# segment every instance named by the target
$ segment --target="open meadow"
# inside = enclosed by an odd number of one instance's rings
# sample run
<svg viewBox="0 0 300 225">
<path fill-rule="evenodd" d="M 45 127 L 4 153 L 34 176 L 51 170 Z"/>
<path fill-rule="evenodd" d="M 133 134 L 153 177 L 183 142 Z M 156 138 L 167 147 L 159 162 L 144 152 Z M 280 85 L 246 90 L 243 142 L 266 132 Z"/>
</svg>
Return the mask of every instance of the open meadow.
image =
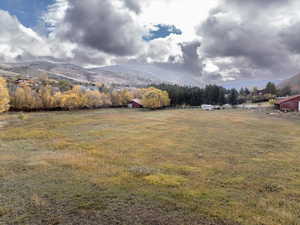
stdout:
<svg viewBox="0 0 300 225">
<path fill-rule="evenodd" d="M 0 224 L 53 225 L 92 225 L 197 225 L 300 225 L 300 120 L 275 117 L 261 113 L 236 110 L 205 112 L 198 109 L 153 111 L 121 109 L 88 110 L 86 111 L 66 112 L 7 113 L 0 115 Z"/>
</svg>

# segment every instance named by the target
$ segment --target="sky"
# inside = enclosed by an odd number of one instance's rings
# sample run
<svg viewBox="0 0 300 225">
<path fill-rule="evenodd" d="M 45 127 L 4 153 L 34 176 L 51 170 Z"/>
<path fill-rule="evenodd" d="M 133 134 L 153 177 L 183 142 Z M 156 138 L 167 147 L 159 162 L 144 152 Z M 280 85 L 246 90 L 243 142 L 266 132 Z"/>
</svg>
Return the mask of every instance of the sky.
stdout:
<svg viewBox="0 0 300 225">
<path fill-rule="evenodd" d="M 42 17 L 43 13 L 47 11 L 47 7 L 55 2 L 55 0 L 1 0 L 0 5 L 0 9 L 3 10 L 7 11 L 12 15 L 17 16 L 17 17 L 22 24 L 28 27 L 34 28 L 38 25 L 41 20 L 41 15 Z"/>
<path fill-rule="evenodd" d="M 55 61 L 72 63 L 84 66 L 102 66 L 120 64 L 149 64 L 176 72 L 180 72 L 201 80 L 205 83 L 218 82 L 258 80 L 278 80 L 287 78 L 300 72 L 300 13 L 300 2 L 295 0 L 148 0 L 10 0 L 0 0 L 0 62 L 16 62 L 32 60 L 50 59 Z"/>
</svg>

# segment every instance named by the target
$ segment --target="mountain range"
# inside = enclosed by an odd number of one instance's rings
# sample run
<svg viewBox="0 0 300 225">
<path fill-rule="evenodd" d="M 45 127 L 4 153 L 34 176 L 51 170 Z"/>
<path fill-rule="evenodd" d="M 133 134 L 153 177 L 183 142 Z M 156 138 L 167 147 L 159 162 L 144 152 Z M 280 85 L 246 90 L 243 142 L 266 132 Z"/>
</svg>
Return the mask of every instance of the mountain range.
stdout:
<svg viewBox="0 0 300 225">
<path fill-rule="evenodd" d="M 171 83 L 185 85 L 201 86 L 201 82 L 191 76 L 186 76 L 183 74 L 174 72 L 170 72 L 164 69 L 155 66 L 140 64 L 131 64 L 92 68 L 84 68 L 73 64 L 44 61 L 36 61 L 34 62 L 12 63 L 4 63 L 0 64 L 0 74 L 4 76 L 22 76 L 33 77 L 45 74 L 52 78 L 65 79 L 72 81 L 89 82 L 98 82 L 108 84 L 115 84 L 121 86 L 143 86 L 155 83 Z"/>
<path fill-rule="evenodd" d="M 77 82 L 97 82 L 122 87 L 126 87 L 130 86 L 135 87 L 145 86 L 151 84 L 166 83 L 191 86 L 205 86 L 200 76 L 198 77 L 179 70 L 170 69 L 154 64 L 128 64 L 100 67 L 86 68 L 76 65 L 62 62 L 42 61 L 29 61 L 31 62 L 13 63 L 4 63 L 0 64 L 0 75 L 8 77 L 19 76 L 33 77 L 40 76 L 44 74 L 50 78 L 67 80 Z M 238 80 L 234 81 L 230 81 L 219 83 L 218 84 L 228 88 L 254 87 L 255 86 L 260 88 L 264 87 L 269 80 L 245 80 L 241 81 Z M 281 82 L 278 80 L 272 80 L 277 84 Z M 299 77 L 299 83 L 298 87 L 300 87 L 300 74 Z"/>
<path fill-rule="evenodd" d="M 300 91 L 300 74 L 298 74 L 282 82 L 278 85 L 280 87 L 278 88 L 283 88 L 287 86 L 289 86 L 291 88 L 292 92 L 297 93 L 299 93 Z"/>
</svg>

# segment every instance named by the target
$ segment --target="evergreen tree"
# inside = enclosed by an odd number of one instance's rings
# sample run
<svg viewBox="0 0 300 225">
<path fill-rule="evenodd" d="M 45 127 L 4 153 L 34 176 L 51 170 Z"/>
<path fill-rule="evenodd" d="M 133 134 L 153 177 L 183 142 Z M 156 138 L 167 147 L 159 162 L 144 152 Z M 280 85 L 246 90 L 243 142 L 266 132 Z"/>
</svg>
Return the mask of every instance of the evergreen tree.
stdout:
<svg viewBox="0 0 300 225">
<path fill-rule="evenodd" d="M 219 95 L 218 104 L 222 105 L 226 104 L 225 89 L 224 88 L 220 88 L 219 91 Z"/>
<path fill-rule="evenodd" d="M 239 93 L 241 96 L 245 96 L 245 89 L 243 88 L 241 88 Z"/>
<path fill-rule="evenodd" d="M 268 94 L 277 95 L 277 89 L 275 84 L 271 82 L 267 82 L 269 83 L 267 84 L 265 90 L 267 95 Z"/>
<path fill-rule="evenodd" d="M 287 96 L 292 95 L 292 91 L 290 86 L 286 86 L 279 91 L 280 96 Z"/>
<path fill-rule="evenodd" d="M 237 105 L 238 103 L 238 98 L 239 94 L 237 90 L 235 89 L 231 89 L 229 93 L 228 99 L 228 103 L 232 105 Z"/>
<path fill-rule="evenodd" d="M 251 94 L 251 93 L 248 88 L 245 88 L 244 92 L 245 96 L 247 96 Z"/>
</svg>

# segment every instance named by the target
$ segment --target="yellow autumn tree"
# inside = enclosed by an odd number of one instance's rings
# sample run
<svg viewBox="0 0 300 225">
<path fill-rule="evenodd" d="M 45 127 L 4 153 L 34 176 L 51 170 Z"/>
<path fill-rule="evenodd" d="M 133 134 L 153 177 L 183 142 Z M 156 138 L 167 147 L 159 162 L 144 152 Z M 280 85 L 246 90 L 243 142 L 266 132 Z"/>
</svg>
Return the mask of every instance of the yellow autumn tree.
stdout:
<svg viewBox="0 0 300 225">
<path fill-rule="evenodd" d="M 7 87 L 6 80 L 0 77 L 0 113 L 8 110 L 9 108 L 9 102 L 10 102 L 8 89 Z"/>
<path fill-rule="evenodd" d="M 140 88 L 138 89 L 133 89 L 131 92 L 131 93 L 133 97 L 133 98 L 142 99 L 142 98 L 144 94 L 147 89 L 145 88 Z"/>
<path fill-rule="evenodd" d="M 78 109 L 86 107 L 86 100 L 84 92 L 82 91 L 80 86 L 74 86 L 72 89 L 72 90 L 57 94 L 56 97 L 57 100 L 60 108 L 65 109 L 71 110 L 74 109 Z"/>
<path fill-rule="evenodd" d="M 122 106 L 122 97 L 120 93 L 120 91 L 114 91 L 111 93 L 111 97 L 112 105 L 115 106 Z"/>
<path fill-rule="evenodd" d="M 125 90 L 114 91 L 112 92 L 111 97 L 112 105 L 115 106 L 126 106 L 134 97 L 133 92 L 127 89 L 123 89 Z"/>
<path fill-rule="evenodd" d="M 31 87 L 27 86 L 23 87 L 18 87 L 15 92 L 13 96 L 11 98 L 11 102 L 12 108 L 13 108 L 17 110 L 30 110 L 41 109 L 43 104 L 41 99 L 37 92 L 32 90 Z"/>
<path fill-rule="evenodd" d="M 98 91 L 88 91 L 85 93 L 86 103 L 86 107 L 89 108 L 97 108 L 102 106 L 103 105 L 102 94 Z"/>
<path fill-rule="evenodd" d="M 105 107 L 112 106 L 112 102 L 111 97 L 110 95 L 105 93 L 101 93 L 102 106 Z"/>
<path fill-rule="evenodd" d="M 87 91 L 85 94 L 86 103 L 86 107 L 89 108 L 98 108 L 106 106 L 111 106 L 112 103 L 111 102 L 110 96 L 104 93 L 102 93 L 98 91 Z"/>
<path fill-rule="evenodd" d="M 42 108 L 45 109 L 51 109 L 56 107 L 55 100 L 54 95 L 53 97 L 52 91 L 50 86 L 46 86 L 42 87 L 39 91 L 39 93 L 41 100 Z"/>
<path fill-rule="evenodd" d="M 171 105 L 170 104 L 170 99 L 168 93 L 168 92 L 157 89 L 153 87 L 151 87 L 146 89 L 145 88 L 142 98 L 142 103 L 145 108 L 156 109 Z"/>
<path fill-rule="evenodd" d="M 129 102 L 133 99 L 133 95 L 131 91 L 127 89 L 123 89 L 125 90 L 120 91 L 121 100 L 121 104 L 122 106 L 127 105 L 128 105 Z"/>
</svg>

